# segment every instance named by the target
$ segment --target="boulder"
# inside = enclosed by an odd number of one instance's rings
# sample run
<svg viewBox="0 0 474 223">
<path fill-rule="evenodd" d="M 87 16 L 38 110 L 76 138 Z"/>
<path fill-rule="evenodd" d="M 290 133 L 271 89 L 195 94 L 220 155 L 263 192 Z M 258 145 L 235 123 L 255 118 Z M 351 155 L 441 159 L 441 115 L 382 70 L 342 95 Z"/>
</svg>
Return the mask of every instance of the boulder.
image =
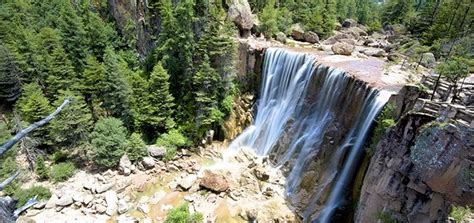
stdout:
<svg viewBox="0 0 474 223">
<path fill-rule="evenodd" d="M 166 148 L 162 147 L 154 146 L 156 145 L 150 145 L 152 146 L 148 146 L 147 150 L 149 155 L 152 157 L 159 158 L 159 157 L 163 157 L 166 151 Z"/>
<path fill-rule="evenodd" d="M 291 25 L 291 36 L 292 36 L 294 40 L 303 41 L 304 41 L 304 31 L 302 27 L 299 23 L 298 23 Z"/>
<path fill-rule="evenodd" d="M 385 51 L 382 49 L 367 49 L 369 50 L 365 50 L 363 53 L 368 56 L 379 57 L 384 57 L 385 55 Z"/>
<path fill-rule="evenodd" d="M 266 181 L 269 180 L 270 176 L 269 172 L 270 172 L 268 168 L 266 168 L 263 166 L 258 166 L 254 168 L 253 172 L 256 178 L 262 181 Z"/>
<path fill-rule="evenodd" d="M 122 214 L 128 211 L 129 210 L 129 206 L 127 202 L 123 199 L 120 199 L 118 202 L 118 206 L 117 210 L 118 214 Z"/>
<path fill-rule="evenodd" d="M 331 47 L 331 49 L 334 54 L 340 55 L 344 55 L 348 56 L 351 55 L 354 50 L 355 47 L 356 46 L 345 43 L 339 42 L 335 44 Z"/>
<path fill-rule="evenodd" d="M 276 35 L 276 40 L 282 43 L 286 43 L 287 42 L 287 38 L 285 34 L 282 32 L 278 32 Z"/>
<path fill-rule="evenodd" d="M 351 34 L 347 33 L 339 33 L 335 35 L 330 37 L 323 42 L 323 43 L 327 45 L 331 45 L 336 43 L 340 41 L 342 39 L 352 39 L 355 37 Z"/>
<path fill-rule="evenodd" d="M 427 52 L 429 53 L 424 53 L 421 61 L 421 65 L 428 68 L 433 68 L 436 62 L 436 61 L 435 57 L 433 53 L 431 53 Z"/>
<path fill-rule="evenodd" d="M 319 36 L 315 33 L 311 31 L 304 33 L 304 38 L 305 42 L 314 43 L 318 43 L 319 41 Z"/>
<path fill-rule="evenodd" d="M 106 214 L 110 216 L 111 216 L 117 213 L 118 205 L 117 206 L 118 200 L 118 199 L 117 195 L 115 191 L 110 190 L 105 193 L 105 200 L 107 204 Z"/>
<path fill-rule="evenodd" d="M 83 202 L 86 206 L 87 205 L 94 199 L 94 196 L 89 194 L 85 196 L 84 195 Z"/>
<path fill-rule="evenodd" d="M 200 186 L 208 189 L 215 192 L 224 192 L 228 190 L 229 188 L 229 184 L 225 177 L 219 174 L 214 173 L 208 170 L 205 170 L 200 182 Z"/>
<path fill-rule="evenodd" d="M 368 33 L 362 29 L 358 27 L 353 27 L 349 28 L 350 33 L 351 32 L 356 33 L 360 36 L 368 36 Z"/>
<path fill-rule="evenodd" d="M 96 187 L 95 187 L 94 191 L 98 194 L 104 193 L 106 191 L 112 188 L 114 185 L 113 183 L 109 183 L 107 184 L 103 184 Z"/>
<path fill-rule="evenodd" d="M 132 163 L 131 162 L 126 154 L 124 154 L 121 158 L 119 162 L 119 167 L 118 169 L 120 173 L 126 176 L 130 175 L 131 171 L 131 167 Z"/>
<path fill-rule="evenodd" d="M 253 26 L 254 24 L 253 17 L 250 5 L 247 0 L 231 0 L 228 11 L 228 17 L 237 25 L 239 29 L 244 30 L 250 30 Z"/>
<path fill-rule="evenodd" d="M 357 22 L 356 20 L 352 19 L 347 19 L 343 21 L 341 25 L 342 25 L 343 28 L 347 28 L 356 27 L 358 23 Z"/>
<path fill-rule="evenodd" d="M 55 202 L 56 206 L 58 206 L 63 207 L 68 206 L 72 204 L 74 202 L 71 194 L 66 194 L 64 195 Z"/>
<path fill-rule="evenodd" d="M 189 190 L 193 185 L 197 179 L 197 176 L 195 175 L 189 175 L 185 177 L 180 179 L 178 182 L 178 186 L 185 190 Z"/>
<path fill-rule="evenodd" d="M 153 168 L 155 164 L 155 160 L 151 157 L 145 157 L 141 160 L 143 161 L 141 162 L 143 166 L 145 169 L 149 169 Z"/>
</svg>

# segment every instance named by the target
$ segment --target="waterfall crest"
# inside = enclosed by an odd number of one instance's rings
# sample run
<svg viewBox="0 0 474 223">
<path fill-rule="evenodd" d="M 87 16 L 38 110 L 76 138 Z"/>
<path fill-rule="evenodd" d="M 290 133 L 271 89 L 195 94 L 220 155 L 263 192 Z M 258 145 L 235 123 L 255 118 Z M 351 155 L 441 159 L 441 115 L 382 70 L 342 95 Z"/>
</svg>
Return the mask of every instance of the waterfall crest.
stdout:
<svg viewBox="0 0 474 223">
<path fill-rule="evenodd" d="M 345 192 L 357 168 L 371 124 L 388 99 L 390 94 L 369 88 L 363 82 L 355 80 L 341 70 L 327 67 L 316 63 L 316 59 L 312 55 L 292 52 L 283 49 L 271 48 L 266 50 L 263 68 L 262 81 L 259 98 L 257 102 L 257 111 L 253 124 L 232 142 L 229 149 L 237 149 L 243 147 L 251 147 L 260 155 L 268 155 L 274 164 L 285 171 L 287 175 L 287 183 L 286 188 L 288 197 L 295 206 L 299 206 L 306 221 L 329 222 L 336 209 L 344 202 Z"/>
</svg>

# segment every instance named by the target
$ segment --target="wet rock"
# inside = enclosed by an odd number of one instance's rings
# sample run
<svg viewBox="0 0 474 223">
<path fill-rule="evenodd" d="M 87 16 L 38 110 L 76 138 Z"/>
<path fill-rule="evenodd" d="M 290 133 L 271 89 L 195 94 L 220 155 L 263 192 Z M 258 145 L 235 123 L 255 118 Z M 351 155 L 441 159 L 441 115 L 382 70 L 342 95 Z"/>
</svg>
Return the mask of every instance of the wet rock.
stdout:
<svg viewBox="0 0 474 223">
<path fill-rule="evenodd" d="M 319 42 L 319 36 L 315 33 L 311 31 L 304 33 L 304 38 L 305 42 L 314 43 L 312 44 L 317 43 Z"/>
<path fill-rule="evenodd" d="M 334 44 L 331 48 L 334 54 L 340 55 L 344 55 L 348 56 L 351 55 L 354 50 L 354 45 L 346 44 L 348 43 L 343 43 L 339 42 L 339 43 Z"/>
<path fill-rule="evenodd" d="M 143 166 L 145 169 L 149 169 L 153 168 L 155 164 L 155 160 L 151 157 L 145 157 L 141 160 L 143 161 L 141 162 Z"/>
<path fill-rule="evenodd" d="M 127 155 L 126 154 L 122 156 L 119 162 L 119 167 L 118 169 L 120 173 L 126 176 L 130 175 L 131 173 L 131 166 L 132 164 Z"/>
<path fill-rule="evenodd" d="M 276 33 L 276 40 L 280 42 L 285 44 L 287 41 L 286 33 L 285 35 L 283 32 L 280 32 Z"/>
<path fill-rule="evenodd" d="M 258 179 L 262 181 L 266 181 L 269 180 L 270 176 L 269 173 L 269 169 L 262 166 L 257 166 L 253 171 L 254 174 L 257 178 Z"/>
<path fill-rule="evenodd" d="M 166 148 L 162 147 L 158 147 L 154 145 L 152 145 L 147 147 L 148 154 L 152 157 L 158 158 L 163 157 L 166 151 Z"/>
<path fill-rule="evenodd" d="M 106 214 L 110 216 L 116 214 L 118 206 L 117 208 L 117 206 L 118 200 L 116 192 L 110 190 L 105 193 L 105 200 L 107 204 Z"/>
<path fill-rule="evenodd" d="M 224 192 L 229 189 L 229 184 L 225 177 L 219 174 L 214 173 L 208 170 L 205 170 L 200 182 L 200 186 L 208 189 L 215 192 Z"/>
<path fill-rule="evenodd" d="M 294 40 L 303 41 L 304 41 L 304 31 L 302 27 L 299 23 L 298 23 L 291 25 L 291 36 L 292 36 Z"/>
</svg>

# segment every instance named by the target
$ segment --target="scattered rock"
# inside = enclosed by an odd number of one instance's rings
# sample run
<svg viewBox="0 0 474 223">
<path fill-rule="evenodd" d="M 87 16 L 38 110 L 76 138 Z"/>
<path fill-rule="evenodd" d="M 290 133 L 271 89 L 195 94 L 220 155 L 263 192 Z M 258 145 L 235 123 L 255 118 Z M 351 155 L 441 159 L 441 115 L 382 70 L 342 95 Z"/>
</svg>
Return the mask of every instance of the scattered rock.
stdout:
<svg viewBox="0 0 474 223">
<path fill-rule="evenodd" d="M 385 51 L 382 49 L 368 49 L 363 52 L 363 53 L 368 56 L 379 57 L 384 57 L 385 55 Z"/>
<path fill-rule="evenodd" d="M 98 194 L 104 193 L 106 191 L 112 188 L 115 185 L 112 183 L 107 183 L 109 184 L 104 184 L 100 185 L 95 188 L 95 192 Z"/>
<path fill-rule="evenodd" d="M 46 207 L 47 202 L 39 202 L 33 206 L 33 208 L 38 209 L 42 209 Z"/>
<path fill-rule="evenodd" d="M 352 19 L 347 19 L 343 21 L 341 25 L 342 25 L 343 29 L 344 28 L 356 27 L 358 23 L 357 22 L 356 20 Z"/>
<path fill-rule="evenodd" d="M 73 195 L 65 194 L 67 195 L 63 195 L 60 199 L 56 201 L 56 205 L 62 207 L 68 206 L 72 204 L 74 202 L 72 196 Z"/>
<path fill-rule="evenodd" d="M 159 202 L 162 198 L 166 196 L 166 192 L 162 191 L 160 191 L 155 193 L 154 193 L 152 197 L 150 198 L 149 202 L 154 205 L 155 204 L 159 203 Z"/>
<path fill-rule="evenodd" d="M 138 210 L 139 211 L 145 214 L 148 214 L 150 212 L 150 208 L 148 204 L 142 203 L 143 204 L 139 204 L 137 208 Z"/>
<path fill-rule="evenodd" d="M 72 198 L 74 202 L 84 203 L 83 202 L 84 198 L 82 193 L 74 193 L 73 197 Z"/>
<path fill-rule="evenodd" d="M 126 176 L 130 175 L 131 173 L 131 166 L 132 164 L 127 155 L 128 154 L 124 154 L 121 158 L 119 162 L 119 167 L 118 169 L 120 173 Z"/>
<path fill-rule="evenodd" d="M 45 208 L 50 209 L 55 207 L 57 202 L 60 199 L 54 194 L 52 194 L 52 195 L 48 201 L 47 202 Z"/>
<path fill-rule="evenodd" d="M 258 179 L 262 181 L 266 181 L 269 180 L 270 177 L 268 168 L 266 168 L 262 166 L 256 166 L 258 167 L 254 168 L 253 172 L 255 176 Z"/>
<path fill-rule="evenodd" d="M 150 169 L 154 167 L 155 163 L 155 160 L 151 157 L 144 157 L 142 160 L 143 167 L 146 169 Z"/>
<path fill-rule="evenodd" d="M 117 210 L 118 214 L 122 214 L 128 211 L 129 210 L 129 206 L 127 202 L 125 200 L 121 199 L 118 202 L 118 208 Z"/>
<path fill-rule="evenodd" d="M 148 146 L 147 150 L 149 155 L 152 157 L 159 158 L 159 157 L 163 157 L 166 151 L 166 148 L 162 147 L 158 147 L 154 145 L 150 145 L 152 146 Z"/>
<path fill-rule="evenodd" d="M 300 24 L 298 23 L 291 25 L 291 34 L 294 40 L 303 41 L 304 41 L 304 31 Z"/>
<path fill-rule="evenodd" d="M 305 42 L 314 43 L 312 44 L 317 43 L 319 42 L 319 36 L 315 33 L 311 31 L 304 33 L 304 38 Z"/>
<path fill-rule="evenodd" d="M 368 33 L 362 29 L 358 27 L 350 27 L 348 31 L 352 33 L 357 33 L 358 36 L 368 36 Z"/>
<path fill-rule="evenodd" d="M 185 177 L 180 179 L 178 182 L 178 186 L 185 190 L 189 190 L 193 185 L 197 179 L 197 176 L 195 175 L 189 175 Z"/>
<path fill-rule="evenodd" d="M 215 192 L 223 192 L 229 189 L 229 184 L 225 178 L 221 175 L 212 172 L 208 170 L 207 169 L 204 173 L 203 177 L 202 177 L 200 182 L 200 186 L 208 189 Z"/>
<path fill-rule="evenodd" d="M 424 53 L 421 61 L 421 65 L 428 68 L 433 68 L 436 62 L 436 61 L 435 57 L 433 53 Z"/>
<path fill-rule="evenodd" d="M 334 54 L 340 55 L 344 55 L 348 56 L 351 55 L 354 50 L 355 47 L 356 46 L 345 43 L 339 42 L 335 44 L 331 47 L 331 49 Z"/>
<path fill-rule="evenodd" d="M 118 200 L 116 192 L 110 190 L 105 193 L 105 198 L 107 205 L 106 214 L 110 216 L 114 215 L 117 211 L 117 206 Z"/>
<path fill-rule="evenodd" d="M 94 196 L 89 194 L 85 196 L 84 195 L 83 202 L 86 206 L 87 205 L 94 199 Z"/>
<path fill-rule="evenodd" d="M 286 33 L 285 35 L 283 32 L 280 32 L 276 33 L 276 40 L 280 42 L 285 44 L 287 41 Z"/>
<path fill-rule="evenodd" d="M 97 212 L 98 213 L 103 214 L 107 211 L 107 207 L 106 206 L 102 204 L 98 204 L 98 206 L 97 204 L 95 208 Z"/>
</svg>

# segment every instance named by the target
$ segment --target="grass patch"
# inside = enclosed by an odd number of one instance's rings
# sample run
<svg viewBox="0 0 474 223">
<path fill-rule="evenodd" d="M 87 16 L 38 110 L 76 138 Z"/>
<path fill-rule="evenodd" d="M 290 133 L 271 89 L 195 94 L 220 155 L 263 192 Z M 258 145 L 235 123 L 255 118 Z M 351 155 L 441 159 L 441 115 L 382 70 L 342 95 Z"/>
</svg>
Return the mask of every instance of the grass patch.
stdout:
<svg viewBox="0 0 474 223">
<path fill-rule="evenodd" d="M 69 162 L 65 162 L 57 164 L 56 164 L 52 166 L 50 174 L 50 178 L 55 182 L 61 182 L 65 181 L 74 175 L 76 169 L 73 163 Z"/>
<path fill-rule="evenodd" d="M 449 215 L 449 217 L 453 218 L 456 222 L 462 222 L 467 216 L 469 214 L 472 212 L 470 208 L 466 206 L 467 207 L 459 206 L 453 206 Z"/>
</svg>

